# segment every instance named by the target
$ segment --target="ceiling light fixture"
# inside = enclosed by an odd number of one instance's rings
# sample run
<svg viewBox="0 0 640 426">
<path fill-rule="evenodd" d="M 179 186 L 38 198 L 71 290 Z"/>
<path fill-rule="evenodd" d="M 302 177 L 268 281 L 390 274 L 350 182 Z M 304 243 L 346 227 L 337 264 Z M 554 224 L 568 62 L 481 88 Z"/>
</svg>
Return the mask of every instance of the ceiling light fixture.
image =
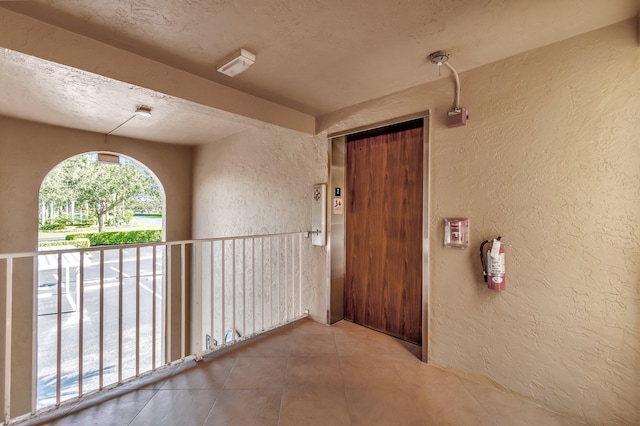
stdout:
<svg viewBox="0 0 640 426">
<path fill-rule="evenodd" d="M 146 106 L 141 106 L 138 106 L 135 112 L 135 114 L 140 116 L 149 117 L 151 116 L 151 108 Z"/>
<path fill-rule="evenodd" d="M 244 49 L 239 50 L 225 60 L 224 64 L 219 67 L 217 71 L 226 75 L 230 77 L 233 77 L 245 71 L 254 63 L 256 58 L 254 54 Z"/>
<path fill-rule="evenodd" d="M 108 142 L 107 138 L 114 132 L 137 116 L 150 117 L 151 115 L 151 108 L 143 105 L 139 105 L 135 111 L 134 114 L 117 126 L 107 133 L 106 132 L 105 137 L 104 141 L 106 145 Z"/>
</svg>

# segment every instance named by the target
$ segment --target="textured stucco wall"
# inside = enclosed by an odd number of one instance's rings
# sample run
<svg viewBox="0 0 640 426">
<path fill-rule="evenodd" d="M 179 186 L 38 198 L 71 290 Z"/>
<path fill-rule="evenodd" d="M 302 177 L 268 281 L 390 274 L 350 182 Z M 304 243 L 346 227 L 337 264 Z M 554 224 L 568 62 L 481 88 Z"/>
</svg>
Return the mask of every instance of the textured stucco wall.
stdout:
<svg viewBox="0 0 640 426">
<path fill-rule="evenodd" d="M 431 166 L 430 317 L 430 362 L 482 379 L 495 381 L 555 409 L 597 425 L 640 424 L 640 148 L 640 54 L 635 19 L 504 60 L 462 74 L 462 105 L 467 107 L 471 117 L 466 127 L 447 129 L 442 121 L 453 100 L 453 81 L 448 78 L 320 118 L 318 127 L 330 133 L 430 108 L 432 113 Z M 502 234 L 507 245 L 507 290 L 501 294 L 489 291 L 482 283 L 478 254 L 480 241 Z M 471 247 L 465 251 L 447 250 L 442 246 L 443 217 L 469 217 L 471 221 Z M 433 65 L 425 63 L 425 72 L 438 72 Z M 455 53 L 450 60 L 455 67 Z"/>
<path fill-rule="evenodd" d="M 77 154 L 94 151 L 109 151 L 124 154 L 141 162 L 154 172 L 164 187 L 166 199 L 166 239 L 171 240 L 189 239 L 191 235 L 191 180 L 192 148 L 182 145 L 160 144 L 111 136 L 105 144 L 103 135 L 0 117 L 0 253 L 32 252 L 37 250 L 38 229 L 38 200 L 40 185 L 47 173 L 60 162 Z M 13 291 L 14 302 L 12 339 L 14 356 L 12 360 L 13 387 L 11 417 L 30 411 L 30 390 L 32 339 L 35 295 L 31 286 L 30 265 L 23 265 L 19 268 Z M 5 291 L 3 284 L 0 288 L 0 342 L 4 342 L 4 309 Z"/>
<path fill-rule="evenodd" d="M 201 238 L 272 234 L 305 231 L 311 228 L 311 197 L 313 184 L 327 182 L 328 175 L 326 138 L 309 136 L 304 134 L 271 126 L 264 126 L 250 129 L 220 141 L 197 147 L 195 154 L 193 186 L 194 211 L 193 226 L 193 238 Z M 326 248 L 311 246 L 311 239 L 303 239 L 303 308 L 310 308 L 310 316 L 319 321 L 326 321 Z"/>
</svg>

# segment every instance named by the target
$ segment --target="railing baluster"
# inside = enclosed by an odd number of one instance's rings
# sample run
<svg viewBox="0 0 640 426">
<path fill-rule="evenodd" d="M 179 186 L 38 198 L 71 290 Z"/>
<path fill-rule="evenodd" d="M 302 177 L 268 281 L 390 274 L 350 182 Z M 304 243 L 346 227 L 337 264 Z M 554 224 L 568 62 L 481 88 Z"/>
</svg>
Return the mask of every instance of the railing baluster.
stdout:
<svg viewBox="0 0 640 426">
<path fill-rule="evenodd" d="M 298 237 L 298 286 L 299 306 L 298 313 L 300 316 L 303 314 L 302 305 L 302 234 L 299 234 Z"/>
<path fill-rule="evenodd" d="M 292 238 L 292 247 L 291 254 L 292 258 L 291 259 L 292 266 L 291 273 L 292 271 L 291 284 L 291 311 L 292 315 L 291 318 L 295 319 L 297 315 L 296 314 L 297 302 L 296 298 L 297 294 L 296 286 L 295 284 L 297 280 L 296 270 L 297 266 L 296 257 L 296 241 L 295 236 L 292 235 L 291 240 Z"/>
<path fill-rule="evenodd" d="M 78 295 L 79 324 L 78 357 L 79 361 L 78 366 L 79 371 L 78 376 L 78 397 L 80 398 L 83 394 L 83 364 L 84 356 L 83 358 L 84 342 L 84 273 L 85 275 L 84 266 L 84 252 L 80 251 L 79 268 L 79 282 L 77 287 Z"/>
<path fill-rule="evenodd" d="M 140 248 L 139 245 L 136 249 L 136 287 L 135 289 L 136 293 L 135 302 L 136 310 L 135 314 L 136 322 L 136 326 L 135 341 L 136 345 L 135 374 L 137 378 L 140 374 L 140 308 Z"/>
<path fill-rule="evenodd" d="M 225 341 L 226 311 L 225 308 L 226 303 L 225 296 L 226 277 L 225 272 L 226 268 L 225 267 L 226 260 L 225 259 L 225 243 L 224 239 L 221 243 L 221 274 L 222 278 L 221 293 L 221 313 L 222 315 L 221 344 L 227 343 Z"/>
<path fill-rule="evenodd" d="M 256 296 L 255 287 L 255 277 L 256 273 L 255 268 L 255 238 L 252 238 L 252 245 L 251 243 L 252 251 L 252 256 L 251 254 L 252 262 L 252 288 L 251 292 L 252 308 L 252 333 L 255 334 L 256 330 L 256 311 L 255 306 L 256 308 L 255 300 Z"/>
<path fill-rule="evenodd" d="M 280 237 L 278 237 L 277 240 L 276 252 L 277 258 L 277 322 L 280 322 L 281 316 L 281 298 L 280 291 L 281 283 L 280 276 L 281 262 L 280 241 Z"/>
<path fill-rule="evenodd" d="M 235 341 L 236 319 L 236 239 L 232 239 L 232 249 L 233 253 L 232 264 L 232 331 L 231 329 L 232 340 Z"/>
<path fill-rule="evenodd" d="M 37 318 L 38 308 L 38 266 L 37 257 L 33 255 L 32 262 L 32 271 L 33 277 L 32 288 L 34 296 L 32 302 L 32 331 L 33 329 L 32 338 L 31 383 L 31 411 L 34 412 L 37 410 L 37 359 L 38 349 L 38 322 Z"/>
<path fill-rule="evenodd" d="M 181 325 L 180 329 L 181 335 L 181 359 L 184 359 L 186 356 L 186 243 L 182 243 L 181 246 L 181 314 Z"/>
<path fill-rule="evenodd" d="M 290 242 L 289 247 L 287 251 L 287 256 L 289 260 L 290 266 L 290 276 L 286 283 L 287 293 L 288 291 L 287 304 L 288 313 L 287 320 L 295 318 L 295 307 L 294 302 L 295 296 L 293 283 L 295 278 L 295 265 L 294 258 L 295 242 L 293 236 L 289 237 Z"/>
<path fill-rule="evenodd" d="M 284 310 L 285 308 L 284 317 L 285 321 L 289 319 L 289 276 L 288 264 L 292 263 L 289 254 L 290 248 L 289 246 L 293 243 L 289 244 L 288 243 L 291 238 L 285 237 L 285 246 L 284 250 L 285 266 L 285 277 L 284 281 L 285 295 L 285 305 Z"/>
<path fill-rule="evenodd" d="M 211 240 L 211 303 L 210 309 L 211 315 L 211 345 L 210 350 L 213 346 L 213 342 L 215 338 L 216 333 L 215 324 L 215 288 L 215 266 L 216 262 L 215 253 L 215 242 Z"/>
<path fill-rule="evenodd" d="M 196 360 L 202 360 L 202 343 L 203 321 L 203 317 L 202 302 L 201 302 L 203 290 L 202 268 L 203 264 L 202 259 L 203 254 L 202 251 L 202 242 L 198 241 L 195 244 L 195 271 L 196 275 L 195 286 L 195 315 L 196 319 L 195 324 L 196 329 L 195 342 L 195 352 Z"/>
<path fill-rule="evenodd" d="M 11 390 L 12 378 L 11 373 L 12 351 L 12 302 L 13 280 L 13 258 L 6 258 L 6 278 L 5 301 L 5 338 L 4 347 L 5 351 L 4 356 L 4 387 L 3 392 L 4 402 L 3 406 L 4 416 L 4 423 L 8 425 L 11 418 Z"/>
<path fill-rule="evenodd" d="M 60 405 L 61 399 L 61 381 L 62 373 L 61 375 L 62 353 L 62 318 L 61 314 L 62 310 L 62 253 L 58 253 L 57 258 L 57 271 L 58 275 L 57 282 L 57 329 L 56 352 L 56 406 Z"/>
<path fill-rule="evenodd" d="M 247 335 L 246 318 L 246 259 L 246 244 L 245 246 L 246 239 L 242 239 L 242 313 L 243 329 L 242 331 L 243 335 Z"/>
<path fill-rule="evenodd" d="M 264 288 L 264 270 L 265 266 L 264 255 L 264 246 L 265 238 L 260 238 L 261 244 L 260 246 L 261 250 L 261 274 L 260 278 L 261 286 L 261 330 L 265 330 L 265 317 L 264 312 L 265 306 L 264 297 L 265 299 Z"/>
<path fill-rule="evenodd" d="M 151 338 L 152 342 L 151 361 L 151 366 L 152 370 L 156 369 L 156 326 L 156 301 L 157 287 L 156 278 L 157 246 L 154 245 L 152 248 L 152 291 L 151 302 L 152 318 L 151 331 L 152 335 Z"/>
<path fill-rule="evenodd" d="M 104 259 L 105 251 L 100 251 L 100 264 L 99 269 L 100 273 L 99 290 L 99 390 L 103 390 L 104 378 L 104 282 L 105 278 L 104 267 Z"/>
<path fill-rule="evenodd" d="M 269 312 L 269 320 L 270 320 L 269 324 L 270 328 L 273 324 L 273 312 L 274 306 L 273 299 L 274 295 L 273 288 L 273 238 L 269 238 L 269 267 L 270 271 L 269 284 L 270 288 L 269 293 L 269 301 L 270 305 Z"/>
<path fill-rule="evenodd" d="M 124 269 L 123 254 L 123 249 L 121 246 L 118 251 L 119 255 L 118 259 L 119 263 L 118 270 L 119 270 L 118 285 L 118 380 L 117 378 L 119 384 L 122 380 L 123 356 L 123 341 L 122 337 L 123 333 L 123 284 L 124 275 L 123 270 Z"/>
<path fill-rule="evenodd" d="M 296 246 L 294 237 L 292 234 L 291 239 L 291 277 L 290 281 L 291 291 L 290 299 L 291 303 L 291 319 L 294 319 L 296 316 L 296 307 L 295 298 L 296 294 L 295 289 L 295 277 L 296 279 L 295 272 L 296 267 L 295 256 L 295 246 Z"/>
<path fill-rule="evenodd" d="M 171 328 L 172 320 L 172 288 L 173 284 L 172 275 L 172 245 L 168 243 L 165 247 L 165 253 L 167 265 L 166 266 L 165 289 L 166 303 L 164 307 L 165 315 L 166 319 L 163 328 L 166 337 L 165 358 L 165 364 L 172 362 L 172 326 Z"/>
</svg>

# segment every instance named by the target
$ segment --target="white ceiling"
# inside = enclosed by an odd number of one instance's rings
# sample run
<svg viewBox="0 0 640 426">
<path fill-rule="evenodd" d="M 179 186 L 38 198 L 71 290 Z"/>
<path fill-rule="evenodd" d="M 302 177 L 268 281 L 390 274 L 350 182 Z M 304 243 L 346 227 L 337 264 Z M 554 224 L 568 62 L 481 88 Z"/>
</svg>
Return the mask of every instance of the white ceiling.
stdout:
<svg viewBox="0 0 640 426">
<path fill-rule="evenodd" d="M 486 0 L 480 1 L 446 0 L 151 0 L 46 0 L 36 1 L 0 2 L 0 44 L 12 21 L 30 16 L 29 36 L 39 26 L 51 35 L 51 25 L 100 42 L 155 61 L 207 84 L 222 85 L 235 89 L 229 96 L 243 92 L 313 118 L 439 78 L 436 67 L 427 61 L 428 53 L 445 48 L 451 55 L 450 63 L 460 72 L 630 18 L 638 13 L 638 0 Z M 200 102 L 197 95 L 176 89 L 171 95 L 137 77 L 135 82 L 94 73 L 90 65 L 81 70 L 57 60 L 56 51 L 71 48 L 60 45 L 38 58 L 37 48 L 13 48 L 29 44 L 29 40 L 15 42 L 0 51 L 0 114 L 107 134 L 130 117 L 138 104 L 153 107 L 152 118 L 134 117 L 113 134 L 165 142 L 192 144 L 207 143 L 256 125 L 255 115 L 244 118 L 237 108 L 217 108 L 215 101 Z M 256 63 L 246 72 L 232 79 L 215 72 L 223 59 L 241 47 L 257 54 Z"/>
</svg>

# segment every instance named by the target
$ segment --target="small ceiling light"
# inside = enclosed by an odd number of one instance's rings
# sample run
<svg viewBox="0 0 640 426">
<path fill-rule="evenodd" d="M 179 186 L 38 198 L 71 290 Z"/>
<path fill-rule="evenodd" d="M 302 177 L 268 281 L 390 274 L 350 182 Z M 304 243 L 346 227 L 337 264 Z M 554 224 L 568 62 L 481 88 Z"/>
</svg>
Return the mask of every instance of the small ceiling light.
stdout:
<svg viewBox="0 0 640 426">
<path fill-rule="evenodd" d="M 247 70 L 255 61 L 255 55 L 252 53 L 244 49 L 241 49 L 226 59 L 224 65 L 221 65 L 217 70 L 222 73 L 228 76 L 233 77 Z"/>
<path fill-rule="evenodd" d="M 135 112 L 135 114 L 140 116 L 149 117 L 151 116 L 151 109 L 150 107 L 142 106 L 138 106 Z"/>
</svg>

